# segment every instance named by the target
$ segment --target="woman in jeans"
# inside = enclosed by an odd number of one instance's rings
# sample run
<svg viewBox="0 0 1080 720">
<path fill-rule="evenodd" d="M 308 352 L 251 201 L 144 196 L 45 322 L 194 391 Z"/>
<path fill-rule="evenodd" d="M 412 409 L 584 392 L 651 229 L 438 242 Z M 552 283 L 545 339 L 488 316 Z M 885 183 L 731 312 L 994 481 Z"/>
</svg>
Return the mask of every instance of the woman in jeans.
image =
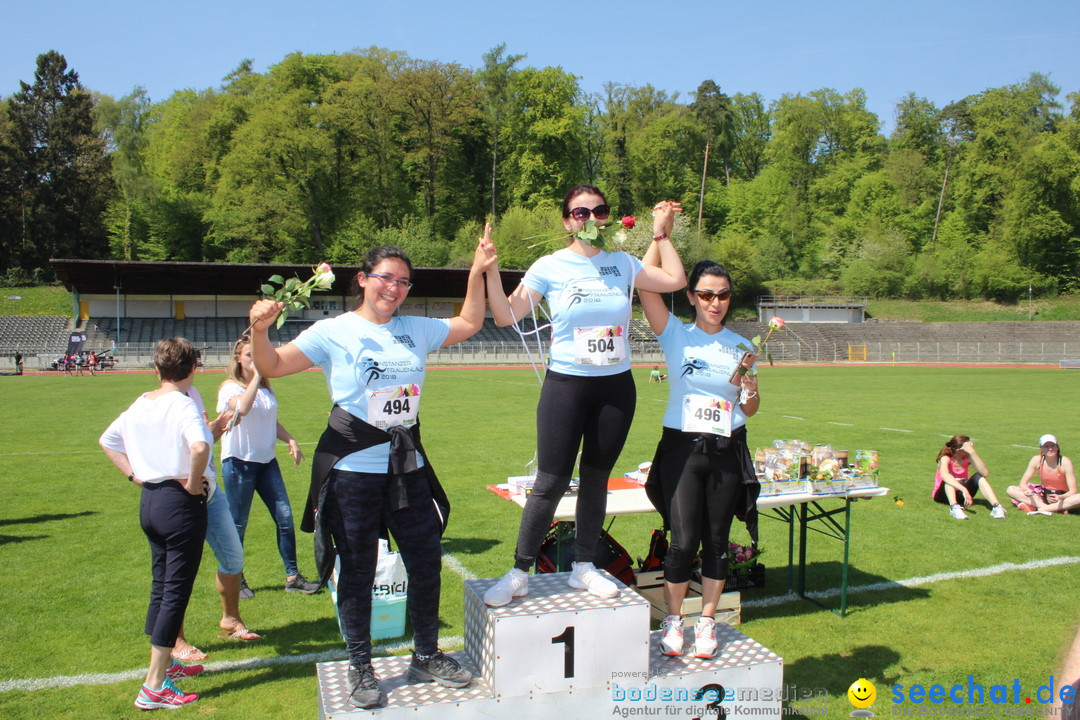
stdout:
<svg viewBox="0 0 1080 720">
<path fill-rule="evenodd" d="M 297 466 L 304 456 L 296 441 L 278 421 L 278 403 L 268 381 L 260 376 L 252 361 L 250 337 L 244 335 L 235 343 L 226 381 L 219 387 L 217 412 L 233 411 L 242 419 L 222 436 L 222 475 L 237 532 L 243 544 L 253 497 L 256 491 L 269 511 L 277 529 L 278 547 L 286 576 L 285 591 L 312 594 L 319 589 L 319 584 L 308 581 L 299 571 L 297 563 L 295 532 L 291 505 L 276 456 L 275 444 L 278 439 L 288 443 L 290 455 Z M 239 596 L 247 600 L 255 595 L 244 579 Z"/>
</svg>

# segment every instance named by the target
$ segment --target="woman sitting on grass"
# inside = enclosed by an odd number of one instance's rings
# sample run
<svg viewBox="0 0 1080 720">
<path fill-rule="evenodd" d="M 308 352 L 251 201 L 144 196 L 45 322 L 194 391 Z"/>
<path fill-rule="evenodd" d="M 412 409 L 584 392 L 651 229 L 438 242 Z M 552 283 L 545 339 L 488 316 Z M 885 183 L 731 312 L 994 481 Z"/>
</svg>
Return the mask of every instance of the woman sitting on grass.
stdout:
<svg viewBox="0 0 1080 720">
<path fill-rule="evenodd" d="M 1007 493 L 1017 505 L 1019 509 L 1033 515 L 1037 514 L 1050 515 L 1057 513 L 1065 513 L 1074 508 L 1080 506 L 1080 495 L 1077 491 L 1077 485 L 1072 462 L 1068 457 L 1061 455 L 1060 448 L 1054 435 L 1046 434 L 1039 439 L 1040 453 L 1032 457 L 1018 486 L 1007 487 Z M 1037 482 L 1031 481 L 1037 477 Z"/>
<path fill-rule="evenodd" d="M 1005 512 L 987 479 L 988 471 L 986 464 L 976 452 L 970 437 L 963 435 L 955 435 L 947 442 L 939 453 L 932 497 L 937 502 L 950 505 L 950 515 L 957 520 L 967 519 L 967 515 L 963 508 L 972 506 L 974 494 L 980 490 L 991 504 L 991 518 L 1004 519 Z M 970 475 L 970 468 L 973 463 L 977 471 L 974 475 Z"/>
</svg>

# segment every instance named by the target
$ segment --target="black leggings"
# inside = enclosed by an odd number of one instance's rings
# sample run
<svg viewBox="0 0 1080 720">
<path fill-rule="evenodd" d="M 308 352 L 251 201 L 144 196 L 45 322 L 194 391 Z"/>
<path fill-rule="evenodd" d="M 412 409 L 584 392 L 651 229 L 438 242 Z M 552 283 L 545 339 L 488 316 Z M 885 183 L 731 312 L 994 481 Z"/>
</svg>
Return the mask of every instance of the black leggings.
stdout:
<svg viewBox="0 0 1080 720">
<path fill-rule="evenodd" d="M 558 504 L 568 487 L 579 446 L 582 450 L 579 466 L 580 482 L 576 513 L 575 561 L 591 562 L 594 558 L 606 510 L 607 480 L 621 452 L 631 425 L 636 405 L 636 389 L 631 372 L 601 377 L 574 376 L 548 371 L 542 389 L 537 411 L 538 474 L 533 489 L 526 503 L 519 532 L 514 566 L 525 572 L 533 564 L 552 521 Z"/>
<path fill-rule="evenodd" d="M 668 462 L 662 465 L 661 483 L 671 529 L 671 541 L 665 560 L 664 579 L 672 583 L 689 582 L 692 563 L 700 542 L 703 577 L 718 580 L 726 580 L 728 565 L 728 540 L 738 495 L 743 481 L 742 468 L 734 451 L 717 453 L 689 453 L 684 464 Z"/>
</svg>

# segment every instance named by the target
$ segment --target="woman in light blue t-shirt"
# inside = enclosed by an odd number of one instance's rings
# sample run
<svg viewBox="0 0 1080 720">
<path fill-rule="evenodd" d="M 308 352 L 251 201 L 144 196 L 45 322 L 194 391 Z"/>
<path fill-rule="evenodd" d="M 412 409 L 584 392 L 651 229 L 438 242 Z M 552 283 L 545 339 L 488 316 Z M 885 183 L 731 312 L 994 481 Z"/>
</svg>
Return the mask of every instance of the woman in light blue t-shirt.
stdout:
<svg viewBox="0 0 1080 720">
<path fill-rule="evenodd" d="M 579 236 L 588 221 L 606 222 L 611 212 L 604 195 L 596 187 L 580 185 L 567 192 L 562 205 L 563 225 L 567 232 L 567 247 L 537 260 L 527 272 L 518 288 L 508 297 L 504 297 L 498 272 L 488 272 L 488 294 L 493 317 L 498 325 L 509 325 L 524 317 L 546 298 L 552 324 L 551 358 L 537 410 L 537 472 L 535 484 L 525 506 L 516 546 L 514 567 L 485 593 L 484 602 L 496 608 L 528 593 L 528 568 L 533 565 L 559 502 L 568 487 L 580 446 L 579 485 L 576 514 L 575 562 L 568 584 L 601 597 L 615 597 L 618 587 L 595 570 L 593 562 L 605 514 L 608 479 L 625 441 L 635 411 L 636 391 L 631 373 L 627 340 L 633 287 L 667 293 L 685 287 L 685 273 L 670 236 L 679 203 L 663 202 L 654 207 L 653 244 L 660 257 L 660 266 L 644 267 L 638 259 L 624 252 L 607 252 Z M 483 240 L 491 240 L 489 227 Z"/>
<path fill-rule="evenodd" d="M 661 297 L 648 291 L 639 293 L 645 316 L 663 348 L 670 375 L 669 402 L 663 420 L 663 433 L 654 459 L 646 489 L 671 531 L 671 541 L 664 563 L 665 591 L 669 613 L 662 625 L 661 647 L 664 655 L 682 655 L 684 640 L 682 605 L 689 585 L 691 565 L 700 548 L 702 583 L 702 614 L 695 626 L 695 657 L 712 658 L 717 650 L 714 615 L 727 575 L 729 530 L 737 509 L 756 498 L 756 492 L 746 492 L 757 485 L 746 439 L 745 423 L 759 408 L 757 377 L 737 370 L 752 365 L 753 357 L 743 359 L 751 343 L 724 326 L 732 295 L 730 275 L 723 267 L 712 261 L 702 261 L 691 271 L 687 296 L 694 312 L 694 323 L 684 323 L 669 312 Z M 651 250 L 643 260 L 646 266 L 657 261 Z"/>
<path fill-rule="evenodd" d="M 318 364 L 326 376 L 334 407 L 313 458 L 312 486 L 300 529 L 316 532 L 317 561 L 332 537 L 341 565 L 337 579 L 338 611 L 350 661 L 348 676 L 350 704 L 370 709 L 386 703 L 371 664 L 370 616 L 380 530 L 386 525 L 397 543 L 409 575 L 407 607 L 414 634 L 414 653 L 408 672 L 408 682 L 435 682 L 448 687 L 463 687 L 471 681 L 471 674 L 438 649 L 441 537 L 449 508 L 420 441 L 420 413 L 428 352 L 468 339 L 481 328 L 484 316 L 483 272 L 494 260 L 493 250 L 480 245 L 476 251 L 460 316 L 446 319 L 396 315 L 411 288 L 412 265 L 405 253 L 396 247 L 379 247 L 369 252 L 357 277 L 361 298 L 356 310 L 314 324 L 292 342 L 277 348 L 271 346 L 266 332 L 284 305 L 270 300 L 261 300 L 252 307 L 252 357 L 261 376 L 271 378 L 297 373 Z M 320 564 L 320 583 L 328 578 L 327 553 Z"/>
</svg>

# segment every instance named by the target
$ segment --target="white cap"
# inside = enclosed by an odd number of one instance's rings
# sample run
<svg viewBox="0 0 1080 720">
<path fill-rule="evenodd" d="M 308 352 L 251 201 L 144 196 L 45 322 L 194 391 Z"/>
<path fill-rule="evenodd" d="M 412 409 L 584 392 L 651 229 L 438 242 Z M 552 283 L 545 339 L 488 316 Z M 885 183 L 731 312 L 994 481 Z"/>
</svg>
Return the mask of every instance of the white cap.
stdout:
<svg viewBox="0 0 1080 720">
<path fill-rule="evenodd" d="M 1058 444 L 1057 438 L 1051 434 L 1045 434 L 1039 438 L 1039 444 L 1040 447 L 1048 443 Z"/>
</svg>

